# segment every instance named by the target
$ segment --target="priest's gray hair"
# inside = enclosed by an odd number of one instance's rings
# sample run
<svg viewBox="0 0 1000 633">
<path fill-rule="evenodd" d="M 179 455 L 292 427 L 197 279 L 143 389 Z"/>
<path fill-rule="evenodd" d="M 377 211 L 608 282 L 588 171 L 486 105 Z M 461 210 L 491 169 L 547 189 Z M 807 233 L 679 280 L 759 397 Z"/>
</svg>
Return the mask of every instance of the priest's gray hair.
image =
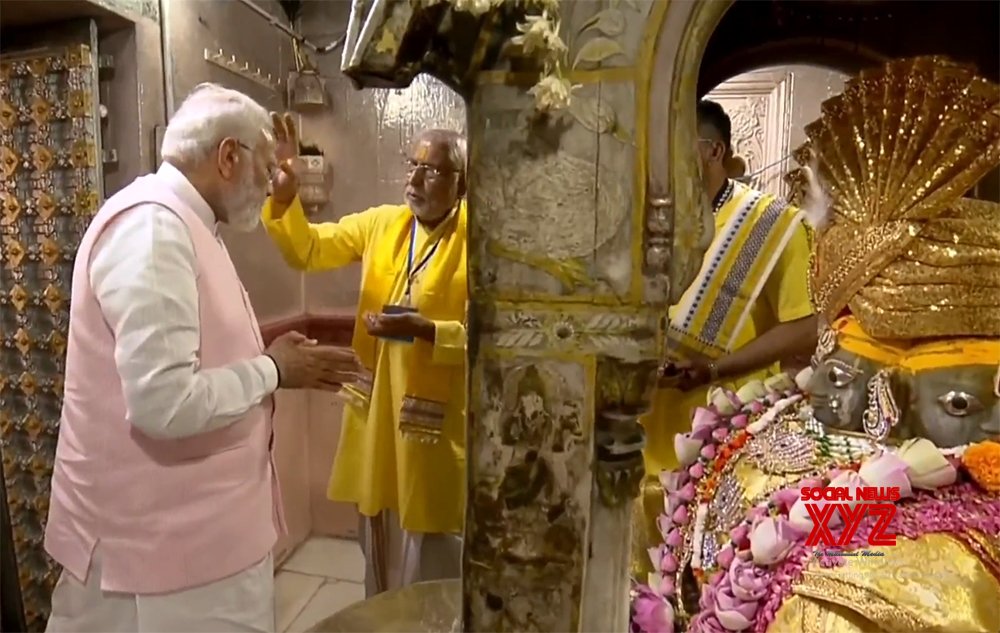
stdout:
<svg viewBox="0 0 1000 633">
<path fill-rule="evenodd" d="M 187 96 L 168 123 L 160 151 L 163 159 L 179 163 L 187 163 L 208 158 L 225 138 L 232 138 L 251 148 L 258 146 L 263 136 L 266 143 L 273 143 L 272 124 L 269 112 L 248 96 L 240 92 L 211 83 L 201 83 Z"/>
<path fill-rule="evenodd" d="M 465 136 L 459 132 L 452 130 L 435 128 L 424 130 L 415 140 L 417 141 L 424 140 L 432 142 L 445 144 L 448 148 L 449 158 L 453 168 L 457 170 L 464 175 L 467 168 L 467 142 Z"/>
</svg>

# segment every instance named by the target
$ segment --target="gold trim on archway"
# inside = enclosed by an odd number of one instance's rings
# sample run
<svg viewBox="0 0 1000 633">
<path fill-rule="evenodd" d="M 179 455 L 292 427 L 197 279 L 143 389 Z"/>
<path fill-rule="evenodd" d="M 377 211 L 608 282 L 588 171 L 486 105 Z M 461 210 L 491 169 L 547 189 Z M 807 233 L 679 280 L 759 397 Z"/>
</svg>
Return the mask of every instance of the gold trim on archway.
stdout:
<svg viewBox="0 0 1000 633">
<path fill-rule="evenodd" d="M 695 275 L 711 235 L 711 219 L 693 149 L 696 141 L 696 109 L 697 87 L 701 59 L 714 30 L 734 0 L 702 0 L 698 2 L 659 0 L 651 7 L 641 45 L 637 74 L 637 155 L 636 209 L 644 209 L 650 193 L 671 198 L 674 206 L 673 252 L 670 265 L 671 297 L 675 300 Z M 649 137 L 654 132 L 665 133 L 668 146 L 666 153 L 667 163 L 660 186 L 664 191 L 647 192 L 647 188 L 658 185 L 652 182 L 651 161 L 655 159 Z M 654 103 L 654 80 L 657 73 L 671 73 L 667 82 L 669 97 L 665 103 Z M 678 44 L 665 40 L 672 19 L 684 20 L 685 24 Z M 653 129 L 656 120 L 652 108 L 666 107 L 663 130 Z M 640 225 L 635 228 L 641 233 L 644 227 Z M 635 214 L 641 219 L 645 214 Z"/>
</svg>

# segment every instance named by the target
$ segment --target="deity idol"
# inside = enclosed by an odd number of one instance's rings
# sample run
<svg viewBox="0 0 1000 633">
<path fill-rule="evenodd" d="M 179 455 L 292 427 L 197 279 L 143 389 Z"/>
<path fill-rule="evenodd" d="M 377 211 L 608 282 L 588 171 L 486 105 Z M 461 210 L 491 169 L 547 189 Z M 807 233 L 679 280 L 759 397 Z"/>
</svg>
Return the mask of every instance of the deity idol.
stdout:
<svg viewBox="0 0 1000 633">
<path fill-rule="evenodd" d="M 710 405 L 695 412 L 691 431 L 675 439 L 681 469 L 662 474 L 666 511 L 657 524 L 665 543 L 649 552 L 656 571 L 633 589 L 632 629 L 643 633 L 710 632 L 1000 631 L 1000 205 L 961 197 L 1000 163 L 1000 86 L 977 76 L 974 69 L 935 56 L 892 61 L 849 82 L 843 94 L 824 103 L 822 119 L 807 127 L 808 146 L 795 158 L 811 167 L 830 204 L 827 222 L 817 233 L 812 270 L 812 294 L 825 326 L 811 367 L 792 381 L 785 376 L 747 385 L 737 394 L 715 391 Z M 855 489 L 866 486 L 898 488 L 901 498 L 886 533 L 897 534 L 896 545 L 871 546 L 867 540 L 878 517 L 867 516 L 845 546 L 805 545 L 813 520 L 805 502 L 803 488 Z M 838 542 L 846 527 L 834 512 L 830 532 Z M 854 508 L 863 501 L 840 501 Z"/>
</svg>

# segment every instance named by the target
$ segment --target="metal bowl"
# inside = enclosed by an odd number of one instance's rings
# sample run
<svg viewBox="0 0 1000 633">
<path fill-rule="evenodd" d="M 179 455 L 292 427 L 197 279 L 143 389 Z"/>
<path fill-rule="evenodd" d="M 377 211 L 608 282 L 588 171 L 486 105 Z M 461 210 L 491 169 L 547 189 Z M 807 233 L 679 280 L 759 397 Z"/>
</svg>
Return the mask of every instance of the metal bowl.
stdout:
<svg viewBox="0 0 1000 633">
<path fill-rule="evenodd" d="M 461 581 L 456 579 L 418 583 L 396 590 L 383 593 L 364 601 L 354 604 L 325 619 L 310 629 L 310 633 L 361 633 L 374 632 L 397 633 L 449 633 L 460 631 L 461 597 Z"/>
</svg>

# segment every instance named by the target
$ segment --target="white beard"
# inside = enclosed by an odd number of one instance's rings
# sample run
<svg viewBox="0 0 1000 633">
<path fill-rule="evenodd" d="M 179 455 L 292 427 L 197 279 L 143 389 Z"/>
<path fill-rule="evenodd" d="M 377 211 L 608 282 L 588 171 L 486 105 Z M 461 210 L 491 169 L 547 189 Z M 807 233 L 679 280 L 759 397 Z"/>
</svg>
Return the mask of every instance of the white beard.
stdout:
<svg viewBox="0 0 1000 633">
<path fill-rule="evenodd" d="M 227 224 L 235 230 L 242 232 L 249 232 L 255 230 L 260 222 L 260 212 L 266 198 L 266 190 L 256 188 L 252 182 L 253 174 L 248 170 L 240 179 L 238 191 L 236 195 L 226 203 L 227 219 Z"/>
</svg>

